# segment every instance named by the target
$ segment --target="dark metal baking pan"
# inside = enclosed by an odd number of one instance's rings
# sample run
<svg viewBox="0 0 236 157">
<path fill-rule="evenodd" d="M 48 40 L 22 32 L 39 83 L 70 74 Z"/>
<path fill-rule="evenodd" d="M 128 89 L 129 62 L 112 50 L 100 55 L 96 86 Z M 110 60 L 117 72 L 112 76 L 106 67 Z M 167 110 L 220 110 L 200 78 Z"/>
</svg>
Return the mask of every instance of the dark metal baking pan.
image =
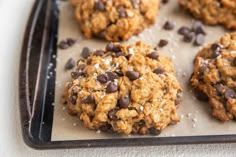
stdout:
<svg viewBox="0 0 236 157">
<path fill-rule="evenodd" d="M 56 0 L 37 0 L 34 5 L 27 25 L 22 49 L 21 56 L 19 76 L 19 89 L 21 121 L 23 137 L 26 144 L 31 147 L 37 149 L 47 149 L 70 148 L 95 147 L 100 147 L 131 146 L 163 145 L 170 144 L 187 144 L 210 143 L 221 143 L 236 142 L 236 135 L 202 136 L 169 137 L 149 138 L 110 139 L 90 140 L 57 141 L 51 141 L 51 136 L 53 117 L 53 113 L 54 107 L 51 105 L 54 100 L 55 77 L 47 78 L 48 73 L 54 73 L 55 76 L 55 71 L 51 71 L 48 68 L 49 63 L 53 63 L 53 66 L 56 66 L 56 61 L 54 55 L 56 55 L 57 43 L 58 17 L 58 9 Z"/>
</svg>

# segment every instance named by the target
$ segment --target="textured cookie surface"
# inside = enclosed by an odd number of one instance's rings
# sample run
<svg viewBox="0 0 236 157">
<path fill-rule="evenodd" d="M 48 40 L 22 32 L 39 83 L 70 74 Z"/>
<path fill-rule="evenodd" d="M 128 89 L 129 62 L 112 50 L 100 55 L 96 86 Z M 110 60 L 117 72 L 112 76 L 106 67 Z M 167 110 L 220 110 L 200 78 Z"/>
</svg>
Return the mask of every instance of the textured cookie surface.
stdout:
<svg viewBox="0 0 236 157">
<path fill-rule="evenodd" d="M 180 5 L 184 7 L 184 8 L 192 13 L 196 18 L 201 19 L 207 24 L 214 25 L 219 24 L 223 24 L 226 28 L 231 29 L 236 29 L 236 1 L 234 0 L 178 0 Z"/>
<path fill-rule="evenodd" d="M 105 39 L 109 41 L 117 41 L 126 40 L 132 36 L 132 35 L 136 35 L 141 32 L 145 28 L 154 23 L 159 7 L 159 0 L 71 0 L 72 5 L 75 7 L 75 14 L 80 26 L 80 28 L 86 38 L 90 38 L 94 36 Z"/>
<path fill-rule="evenodd" d="M 179 105 L 182 90 L 175 76 L 174 66 L 169 58 L 161 56 L 158 51 L 138 41 L 136 44 L 124 46 L 117 43 L 111 43 L 107 45 L 106 49 L 96 51 L 91 53 L 87 59 L 78 61 L 77 67 L 72 73 L 72 80 L 66 83 L 64 98 L 67 102 L 68 109 L 70 114 L 77 115 L 87 128 L 105 131 L 109 131 L 127 134 L 133 133 L 146 134 L 152 134 L 157 135 L 162 130 L 170 124 L 174 124 L 179 121 L 179 117 L 176 112 L 176 105 Z"/>
<path fill-rule="evenodd" d="M 231 34 L 225 34 L 219 41 L 207 46 L 196 55 L 195 62 L 194 72 L 191 79 L 191 83 L 193 87 L 199 90 L 199 92 L 204 92 L 199 95 L 201 99 L 208 100 L 211 106 L 212 110 L 212 115 L 218 119 L 222 121 L 227 121 L 236 118 L 236 32 Z"/>
</svg>

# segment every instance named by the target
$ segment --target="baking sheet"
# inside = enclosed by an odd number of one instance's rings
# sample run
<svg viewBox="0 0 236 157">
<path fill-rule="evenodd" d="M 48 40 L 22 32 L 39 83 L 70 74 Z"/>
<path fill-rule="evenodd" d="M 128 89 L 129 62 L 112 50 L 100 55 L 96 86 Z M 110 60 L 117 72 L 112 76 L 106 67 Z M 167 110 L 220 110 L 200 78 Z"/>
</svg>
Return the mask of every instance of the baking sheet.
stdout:
<svg viewBox="0 0 236 157">
<path fill-rule="evenodd" d="M 157 19 L 156 24 L 145 30 L 137 36 L 133 37 L 128 41 L 123 44 L 131 43 L 140 40 L 147 44 L 156 46 L 160 39 L 166 39 L 170 42 L 168 45 L 160 50 L 162 54 L 171 58 L 175 64 L 177 77 L 184 89 L 183 100 L 179 109 L 178 108 L 178 113 L 181 117 L 181 121 L 175 125 L 170 126 L 163 131 L 158 137 L 190 136 L 209 135 L 218 135 L 235 134 L 236 130 L 235 122 L 232 121 L 224 123 L 214 119 L 210 114 L 210 107 L 205 103 L 198 101 L 193 94 L 191 88 L 188 84 L 189 79 L 193 69 L 193 61 L 194 57 L 201 47 L 197 47 L 182 41 L 182 36 L 177 34 L 177 29 L 182 26 L 192 26 L 194 19 L 182 11 L 179 7 L 176 1 L 169 1 L 169 3 L 161 7 L 159 15 L 155 18 Z M 79 59 L 81 50 L 85 46 L 96 49 L 99 48 L 104 48 L 107 42 L 101 40 L 93 39 L 88 40 L 84 38 L 79 30 L 79 27 L 74 17 L 74 11 L 69 2 L 60 2 L 59 7 L 60 12 L 59 17 L 59 22 L 58 41 L 71 37 L 77 39 L 78 41 L 73 47 L 63 50 L 58 49 L 57 54 L 56 82 L 55 92 L 54 113 L 51 141 L 96 139 L 141 137 L 140 135 L 129 135 L 129 136 L 105 133 L 101 133 L 100 131 L 89 130 L 83 126 L 77 117 L 73 117 L 68 114 L 66 107 L 62 105 L 60 101 L 66 81 L 70 80 L 70 71 L 65 71 L 64 67 L 69 58 Z M 210 43 L 216 40 L 226 32 L 221 26 L 214 27 L 204 26 L 207 33 L 205 44 Z M 162 30 L 162 26 L 166 20 L 174 21 L 176 25 L 175 30 L 171 31 Z M 143 137 L 150 137 L 149 135 Z"/>
</svg>

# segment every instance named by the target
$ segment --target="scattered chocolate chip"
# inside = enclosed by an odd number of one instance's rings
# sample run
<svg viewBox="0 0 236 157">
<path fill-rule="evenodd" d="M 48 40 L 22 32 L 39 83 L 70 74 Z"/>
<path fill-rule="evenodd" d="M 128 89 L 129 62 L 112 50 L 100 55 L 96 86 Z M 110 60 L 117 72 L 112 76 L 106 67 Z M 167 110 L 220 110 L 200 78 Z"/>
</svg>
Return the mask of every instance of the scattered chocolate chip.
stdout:
<svg viewBox="0 0 236 157">
<path fill-rule="evenodd" d="M 236 94 L 234 90 L 232 89 L 227 89 L 224 94 L 225 98 L 228 99 L 232 98 L 236 98 Z"/>
<path fill-rule="evenodd" d="M 99 1 L 95 2 L 95 9 L 100 11 L 104 11 L 105 10 L 105 6 L 103 2 L 101 0 L 97 0 Z"/>
<path fill-rule="evenodd" d="M 104 74 L 100 74 L 99 76 L 98 74 L 97 80 L 101 83 L 107 83 L 108 81 L 108 76 Z"/>
<path fill-rule="evenodd" d="M 194 44 L 194 45 L 199 46 L 203 45 L 205 41 L 205 36 L 201 34 L 198 34 L 196 37 Z"/>
<path fill-rule="evenodd" d="M 115 73 L 119 76 L 121 77 L 124 76 L 123 72 L 121 71 L 116 71 Z"/>
<path fill-rule="evenodd" d="M 99 56 L 103 56 L 104 54 L 105 53 L 101 50 L 96 50 L 98 51 L 95 51 L 94 55 Z"/>
<path fill-rule="evenodd" d="M 108 112 L 108 115 L 109 119 L 113 120 L 117 120 L 118 119 L 116 115 L 116 113 L 119 109 L 120 108 L 115 108 L 111 110 Z"/>
<path fill-rule="evenodd" d="M 172 22 L 168 21 L 166 21 L 163 27 L 165 30 L 173 30 L 175 26 L 176 25 Z"/>
<path fill-rule="evenodd" d="M 122 7 L 118 9 L 119 17 L 124 18 L 126 17 L 126 12 L 124 8 Z"/>
<path fill-rule="evenodd" d="M 130 100 L 128 96 L 123 96 L 125 97 L 121 97 L 118 101 L 118 104 L 120 108 L 128 108 L 128 106 L 130 102 Z"/>
<path fill-rule="evenodd" d="M 179 28 L 178 33 L 178 34 L 182 35 L 186 35 L 190 33 L 191 31 L 191 29 L 185 26 L 183 26 Z"/>
<path fill-rule="evenodd" d="M 70 47 L 67 42 L 68 41 L 63 41 L 65 40 L 61 41 L 58 45 L 58 48 L 62 49 L 66 49 Z"/>
<path fill-rule="evenodd" d="M 225 89 L 223 85 L 221 84 L 217 84 L 215 85 L 214 86 L 214 87 L 216 90 L 218 94 L 219 95 L 223 94 L 223 93 Z"/>
<path fill-rule="evenodd" d="M 160 68 L 156 68 L 153 72 L 156 74 L 163 74 L 165 72 L 164 69 Z"/>
<path fill-rule="evenodd" d="M 158 54 L 158 53 L 154 51 L 155 52 L 152 52 L 146 56 L 152 59 L 157 59 L 159 55 Z"/>
<path fill-rule="evenodd" d="M 124 56 L 124 53 L 122 52 L 118 52 L 114 55 L 116 55 L 116 57 Z"/>
<path fill-rule="evenodd" d="M 106 73 L 108 77 L 109 82 L 110 81 L 115 81 L 113 80 L 118 79 L 118 77 L 116 73 L 110 72 L 106 72 Z"/>
<path fill-rule="evenodd" d="M 195 89 L 194 92 L 196 96 L 197 99 L 204 102 L 207 102 L 209 99 L 207 95 L 201 91 L 197 89 Z"/>
<path fill-rule="evenodd" d="M 70 58 L 67 62 L 65 66 L 65 70 L 69 70 L 73 68 L 74 68 L 75 64 L 76 64 L 74 60 L 75 59 Z"/>
<path fill-rule="evenodd" d="M 71 103 L 71 104 L 75 105 L 76 103 L 77 96 L 73 95 L 74 96 L 71 96 L 69 100 Z"/>
<path fill-rule="evenodd" d="M 95 101 L 94 97 L 90 94 L 90 95 L 81 100 L 81 103 L 86 104 L 90 104 L 95 102 Z"/>
<path fill-rule="evenodd" d="M 72 46 L 76 43 L 76 39 L 70 38 L 67 39 L 67 44 L 70 46 Z"/>
<path fill-rule="evenodd" d="M 190 33 L 186 33 L 183 38 L 183 41 L 186 42 L 191 42 L 193 39 L 195 35 L 193 32 L 188 32 Z"/>
<path fill-rule="evenodd" d="M 118 86 L 112 82 L 111 82 L 107 85 L 106 92 L 108 93 L 112 93 L 117 92 L 118 88 Z"/>
<path fill-rule="evenodd" d="M 208 68 L 209 67 L 205 64 L 203 64 L 199 69 L 199 74 L 201 75 L 205 74 L 204 73 Z"/>
<path fill-rule="evenodd" d="M 150 134 L 154 135 L 158 135 L 162 132 L 154 127 L 152 127 L 150 128 L 149 129 Z"/>
<path fill-rule="evenodd" d="M 115 44 L 111 42 L 107 44 L 106 49 L 108 51 L 120 52 L 121 50 L 121 49 L 120 45 L 115 45 Z"/>
<path fill-rule="evenodd" d="M 133 81 L 139 78 L 140 76 L 140 74 L 138 72 L 134 71 L 126 71 L 126 76 L 130 79 L 128 80 Z"/>
<path fill-rule="evenodd" d="M 88 47 L 84 47 L 82 50 L 81 56 L 85 59 L 87 59 L 91 52 L 91 51 Z"/>
<path fill-rule="evenodd" d="M 85 70 L 83 69 L 87 66 L 84 64 L 79 64 L 77 68 L 77 70 L 82 70 L 80 71 Z"/>
<path fill-rule="evenodd" d="M 166 4 L 170 1 L 168 0 L 163 0 L 161 2 L 164 4 Z"/>
<path fill-rule="evenodd" d="M 206 35 L 206 32 L 204 31 L 202 22 L 198 21 L 196 22 L 195 22 L 192 29 L 195 33 L 195 34 L 199 35 L 197 34 L 200 34 Z"/>
<path fill-rule="evenodd" d="M 161 39 L 158 44 L 159 47 L 163 47 L 167 45 L 168 45 L 168 41 L 164 39 Z"/>
<path fill-rule="evenodd" d="M 85 74 L 83 72 L 79 70 L 74 70 L 76 71 L 71 72 L 71 76 L 73 79 L 77 79 L 79 76 L 83 76 Z"/>
<path fill-rule="evenodd" d="M 232 65 L 235 66 L 236 66 L 236 56 L 233 60 Z"/>
</svg>

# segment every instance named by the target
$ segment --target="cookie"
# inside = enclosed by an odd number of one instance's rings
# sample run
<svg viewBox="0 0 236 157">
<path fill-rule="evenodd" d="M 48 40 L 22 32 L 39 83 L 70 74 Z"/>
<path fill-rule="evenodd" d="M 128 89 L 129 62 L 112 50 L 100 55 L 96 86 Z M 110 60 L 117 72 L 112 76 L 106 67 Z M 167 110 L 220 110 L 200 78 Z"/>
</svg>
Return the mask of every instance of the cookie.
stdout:
<svg viewBox="0 0 236 157">
<path fill-rule="evenodd" d="M 226 34 L 221 37 L 221 40 L 209 45 L 201 50 L 197 55 L 195 59 L 194 67 L 194 71 L 190 81 L 192 86 L 199 92 L 197 92 L 199 99 L 208 101 L 211 106 L 212 111 L 212 115 L 216 118 L 222 121 L 227 121 L 236 118 L 236 32 L 231 34 Z"/>
<path fill-rule="evenodd" d="M 66 83 L 64 97 L 67 102 L 68 109 L 70 114 L 78 116 L 86 128 L 111 132 L 115 132 L 125 134 L 135 133 L 142 134 L 158 134 L 169 125 L 179 122 L 179 117 L 176 111 L 176 107 L 180 102 L 182 89 L 175 76 L 175 71 L 171 59 L 164 57 L 157 51 L 151 47 L 140 42 L 134 44 L 125 46 L 118 43 L 110 43 L 103 49 L 90 53 L 87 59 L 81 60 L 78 61 L 77 68 L 71 73 L 72 79 L 71 81 Z"/>
<path fill-rule="evenodd" d="M 192 13 L 192 15 L 199 19 L 200 19 L 207 24 L 212 25 L 221 24 L 225 26 L 226 28 L 231 29 L 236 29 L 236 4 L 235 0 L 178 0 L 180 5 L 191 13 Z"/>
<path fill-rule="evenodd" d="M 155 23 L 155 19 L 159 9 L 159 0 L 71 0 L 72 5 L 75 7 L 75 15 L 78 22 L 81 30 L 86 38 L 90 38 L 93 36 L 104 39 L 110 41 L 120 41 L 129 39 L 131 36 L 136 35 L 143 31 L 143 29 Z"/>
</svg>

